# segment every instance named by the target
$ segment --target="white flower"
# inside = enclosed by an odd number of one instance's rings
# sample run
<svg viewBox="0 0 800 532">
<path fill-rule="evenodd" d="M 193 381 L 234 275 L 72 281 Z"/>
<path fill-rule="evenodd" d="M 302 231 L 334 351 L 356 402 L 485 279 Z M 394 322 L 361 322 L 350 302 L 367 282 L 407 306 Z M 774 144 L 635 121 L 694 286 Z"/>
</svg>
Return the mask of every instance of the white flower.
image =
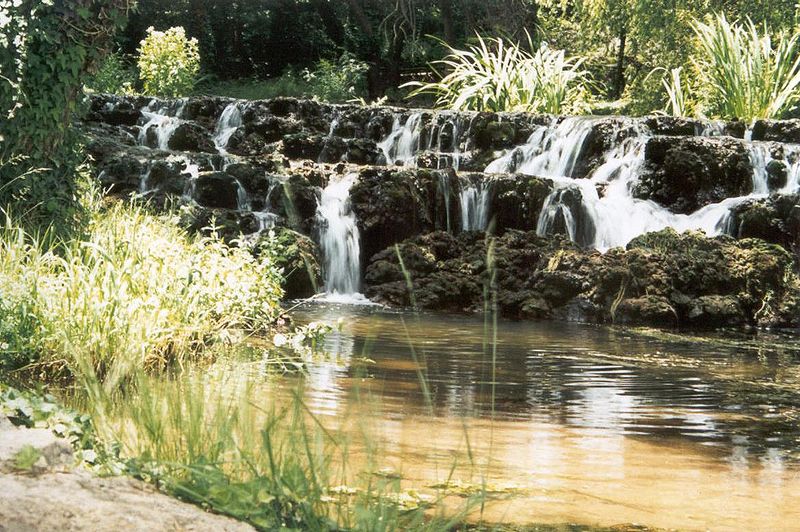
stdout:
<svg viewBox="0 0 800 532">
<path fill-rule="evenodd" d="M 273 338 L 273 344 L 274 346 L 279 348 L 285 345 L 288 341 L 288 339 L 284 334 L 278 333 Z"/>
</svg>

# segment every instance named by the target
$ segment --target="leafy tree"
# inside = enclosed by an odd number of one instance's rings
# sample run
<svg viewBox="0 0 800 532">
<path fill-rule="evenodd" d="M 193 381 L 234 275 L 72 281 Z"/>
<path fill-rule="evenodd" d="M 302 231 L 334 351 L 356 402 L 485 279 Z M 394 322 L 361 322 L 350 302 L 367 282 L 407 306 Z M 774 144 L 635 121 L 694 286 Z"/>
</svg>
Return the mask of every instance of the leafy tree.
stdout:
<svg viewBox="0 0 800 532">
<path fill-rule="evenodd" d="M 76 151 L 72 121 L 80 103 L 84 77 L 97 66 L 109 49 L 115 32 L 124 22 L 134 0 L 0 0 L 0 125 L 0 206 L 5 209 L 12 207 L 19 213 L 27 214 L 29 219 L 47 224 L 54 218 L 73 220 L 77 214 L 77 188 L 74 180 L 76 165 L 81 161 Z M 58 224 L 61 229 L 71 224 Z"/>
</svg>

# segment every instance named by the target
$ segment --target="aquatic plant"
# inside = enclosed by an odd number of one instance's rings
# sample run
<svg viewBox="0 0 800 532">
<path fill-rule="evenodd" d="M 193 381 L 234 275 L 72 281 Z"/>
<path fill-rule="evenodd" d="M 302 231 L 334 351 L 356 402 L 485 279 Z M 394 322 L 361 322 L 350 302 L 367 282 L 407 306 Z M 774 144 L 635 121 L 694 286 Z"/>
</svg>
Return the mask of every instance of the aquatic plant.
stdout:
<svg viewBox="0 0 800 532">
<path fill-rule="evenodd" d="M 464 50 L 457 49 L 443 43 L 449 52 L 448 56 L 432 63 L 435 72 L 437 65 L 447 71 L 439 81 L 429 83 L 411 82 L 403 87 L 417 87 L 409 96 L 430 94 L 436 96 L 436 106 L 458 110 L 491 111 L 518 111 L 551 113 L 555 114 L 582 111 L 586 108 L 588 74 L 582 67 L 583 59 L 567 58 L 564 51 L 552 49 L 544 42 L 532 53 L 527 51 L 519 44 L 499 38 L 485 39 L 478 35 L 477 43 Z"/>
<path fill-rule="evenodd" d="M 776 118 L 796 107 L 800 99 L 800 55 L 798 49 L 800 42 L 800 31 L 789 34 L 781 32 L 775 38 L 771 37 L 766 25 L 761 32 L 749 18 L 742 22 L 729 22 L 725 15 L 719 14 L 709 24 L 696 20 L 694 27 L 699 47 L 698 54 L 694 61 L 704 83 L 705 101 L 710 115 L 726 118 L 747 120 Z"/>
</svg>

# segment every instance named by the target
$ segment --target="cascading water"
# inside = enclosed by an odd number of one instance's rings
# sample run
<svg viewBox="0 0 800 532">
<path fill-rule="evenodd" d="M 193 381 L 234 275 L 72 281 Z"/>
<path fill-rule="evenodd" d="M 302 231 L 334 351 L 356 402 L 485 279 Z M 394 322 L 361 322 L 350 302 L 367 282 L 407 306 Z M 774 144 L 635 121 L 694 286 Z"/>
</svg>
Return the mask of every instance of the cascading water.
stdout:
<svg viewBox="0 0 800 532">
<path fill-rule="evenodd" d="M 185 104 L 185 100 L 178 100 L 177 103 L 164 104 L 153 99 L 141 112 L 146 121 L 145 124 L 141 126 L 137 140 L 140 145 L 144 146 L 148 146 L 148 134 L 150 130 L 154 130 L 156 138 L 156 147 L 162 150 L 169 150 L 169 141 L 176 130 L 182 123 L 181 117 Z"/>
<path fill-rule="evenodd" d="M 419 147 L 421 128 L 422 113 L 414 113 L 409 115 L 405 122 L 401 125 L 401 118 L 399 115 L 395 116 L 391 132 L 378 146 L 383 152 L 388 165 L 414 166 Z"/>
<path fill-rule="evenodd" d="M 462 186 L 460 196 L 462 231 L 484 231 L 487 227 L 489 219 L 489 209 L 491 196 L 490 185 L 487 183 L 470 183 Z"/>
<path fill-rule="evenodd" d="M 318 202 L 316 217 L 320 246 L 324 261 L 324 281 L 328 301 L 352 303 L 362 303 L 368 301 L 358 292 L 360 287 L 360 237 L 356 219 L 350 203 L 350 189 L 359 175 L 353 173 L 331 181 L 322 192 Z"/>
<path fill-rule="evenodd" d="M 678 231 L 701 230 L 710 236 L 734 232 L 731 209 L 750 199 L 766 196 L 769 192 L 767 166 L 772 159 L 767 145 L 750 143 L 752 165 L 754 169 L 752 193 L 746 196 L 726 199 L 687 215 L 674 213 L 652 201 L 635 198 L 632 193 L 640 177 L 646 145 L 651 135 L 640 121 L 618 126 L 613 138 L 622 138 L 605 154 L 603 163 L 587 179 L 572 178 L 575 165 L 594 124 L 601 119 L 567 118 L 560 122 L 536 129 L 525 146 L 516 148 L 489 164 L 485 172 L 515 172 L 553 178 L 554 190 L 545 201 L 537 226 L 537 232 L 541 235 L 560 233 L 583 245 L 604 251 L 613 247 L 624 246 L 637 236 L 670 227 Z M 778 192 L 787 193 L 800 189 L 800 148 L 788 147 L 787 159 L 793 159 L 786 183 Z M 700 131 L 705 137 L 721 134 L 720 124 L 712 124 Z"/>
<path fill-rule="evenodd" d="M 214 137 L 214 144 L 220 154 L 226 154 L 229 141 L 232 136 L 242 125 L 242 116 L 238 105 L 235 101 L 226 106 L 221 115 L 216 127 Z"/>
<path fill-rule="evenodd" d="M 537 127 L 531 135 L 525 145 L 514 149 L 488 165 L 484 172 L 491 173 L 521 173 L 546 177 L 571 177 L 576 163 L 581 152 L 585 141 L 592 129 L 594 123 L 592 119 L 577 117 L 568 117 L 559 122 L 555 121 L 550 125 Z"/>
</svg>

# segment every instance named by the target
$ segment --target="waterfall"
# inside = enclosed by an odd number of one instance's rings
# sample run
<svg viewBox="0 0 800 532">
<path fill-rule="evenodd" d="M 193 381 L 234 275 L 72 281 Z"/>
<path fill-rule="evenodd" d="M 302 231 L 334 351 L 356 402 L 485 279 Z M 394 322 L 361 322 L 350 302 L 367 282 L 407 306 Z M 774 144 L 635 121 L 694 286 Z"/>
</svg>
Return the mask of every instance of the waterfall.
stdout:
<svg viewBox="0 0 800 532">
<path fill-rule="evenodd" d="M 146 121 L 141 127 L 137 139 L 139 145 L 147 146 L 147 142 L 148 132 L 153 128 L 156 133 L 157 147 L 162 150 L 169 150 L 169 142 L 176 129 L 182 124 L 181 117 L 187 100 L 178 100 L 172 103 L 163 103 L 153 99 L 141 112 Z"/>
<path fill-rule="evenodd" d="M 365 302 L 365 298 L 358 293 L 360 285 L 360 255 L 359 232 L 355 215 L 350 204 L 350 189 L 359 175 L 353 172 L 330 182 L 322 192 L 318 202 L 316 221 L 319 232 L 319 241 L 324 261 L 324 282 L 328 301 L 332 301 L 352 303 Z"/>
<path fill-rule="evenodd" d="M 490 192 L 490 185 L 487 183 L 481 183 L 473 184 L 471 183 L 461 187 L 460 199 L 462 226 L 462 231 L 484 231 L 488 225 L 489 217 L 489 210 L 491 197 Z"/>
<path fill-rule="evenodd" d="M 226 150 L 231 137 L 242 125 L 242 116 L 237 103 L 233 102 L 225 107 L 216 126 L 214 137 L 214 144 L 220 154 L 227 154 Z"/>
<path fill-rule="evenodd" d="M 485 172 L 515 172 L 552 178 L 554 189 L 546 199 L 537 224 L 537 233 L 543 236 L 561 232 L 577 243 L 603 251 L 625 245 L 637 236 L 670 227 L 677 231 L 702 230 L 710 237 L 735 232 L 732 209 L 750 199 L 765 197 L 769 192 L 769 178 L 767 168 L 772 159 L 769 143 L 748 142 L 753 173 L 752 192 L 746 196 L 730 198 L 706 206 L 691 214 L 676 214 L 652 201 L 635 198 L 633 192 L 640 177 L 645 155 L 645 148 L 652 135 L 640 120 L 618 125 L 611 135 L 616 141 L 603 157 L 602 163 L 587 178 L 577 179 L 572 176 L 577 161 L 592 128 L 600 119 L 572 117 L 534 129 L 526 144 L 509 151 L 488 165 Z M 800 190 L 800 146 L 783 145 L 787 164 L 787 181 L 777 192 L 790 193 Z M 723 133 L 720 123 L 709 123 L 700 130 L 702 136 L 714 136 Z"/>
<path fill-rule="evenodd" d="M 395 115 L 391 133 L 377 146 L 383 151 L 388 165 L 410 166 L 414 165 L 419 147 L 422 113 L 418 112 L 409 115 L 405 123 L 401 125 L 399 115 Z"/>
<path fill-rule="evenodd" d="M 514 149 L 488 165 L 485 170 L 486 173 L 521 173 L 545 177 L 571 177 L 576 163 L 596 119 L 580 117 L 568 117 L 559 122 L 555 120 L 551 125 L 537 127 L 523 146 Z"/>
</svg>

